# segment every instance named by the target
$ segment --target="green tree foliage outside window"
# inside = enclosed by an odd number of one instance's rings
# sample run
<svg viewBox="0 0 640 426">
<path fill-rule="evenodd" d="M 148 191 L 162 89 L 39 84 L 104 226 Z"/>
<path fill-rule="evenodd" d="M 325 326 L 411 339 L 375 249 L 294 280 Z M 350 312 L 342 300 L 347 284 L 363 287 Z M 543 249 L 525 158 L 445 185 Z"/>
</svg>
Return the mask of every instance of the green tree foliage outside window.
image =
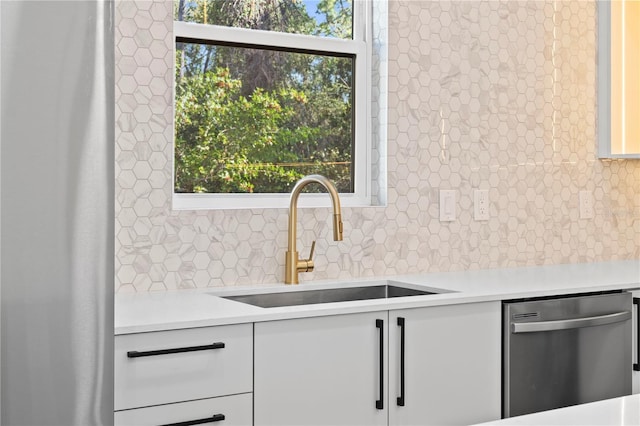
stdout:
<svg viewBox="0 0 640 426">
<path fill-rule="evenodd" d="M 321 173 L 333 180 L 340 192 L 353 192 L 353 58 L 200 43 L 179 41 L 176 45 L 175 138 L 175 191 L 186 193 L 279 193 L 288 192 L 297 179 L 309 173 Z M 206 0 L 196 1 L 178 0 L 176 4 L 175 19 L 194 22 L 246 28 L 344 38 L 351 38 L 351 3 L 339 0 L 324 0 L 313 2 L 298 0 Z M 310 2 L 315 4 L 316 12 L 309 12 Z"/>
</svg>

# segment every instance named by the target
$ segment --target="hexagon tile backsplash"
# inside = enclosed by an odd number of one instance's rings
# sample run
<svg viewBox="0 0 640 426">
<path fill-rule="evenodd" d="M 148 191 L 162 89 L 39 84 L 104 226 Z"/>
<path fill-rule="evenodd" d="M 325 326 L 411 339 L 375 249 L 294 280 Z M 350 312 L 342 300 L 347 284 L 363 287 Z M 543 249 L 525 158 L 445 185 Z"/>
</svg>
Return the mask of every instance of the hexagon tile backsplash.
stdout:
<svg viewBox="0 0 640 426">
<path fill-rule="evenodd" d="M 338 279 L 388 274 L 582 262 L 616 259 L 640 259 L 640 161 L 604 161 L 596 159 L 596 9 L 594 1 L 389 1 L 389 28 L 388 207 L 344 208 L 345 241 L 332 242 L 329 208 L 302 210 L 299 221 L 300 253 L 305 253 L 314 237 L 317 241 L 316 272 L 301 275 L 301 280 Z M 222 211 L 172 211 L 171 206 L 173 45 L 171 1 L 116 1 L 116 290 L 122 292 L 283 282 L 288 211 L 281 209 Z M 457 192 L 458 218 L 452 222 L 439 222 L 438 190 L 451 188 Z M 489 190 L 490 221 L 473 220 L 473 189 Z M 578 196 L 583 189 L 593 195 L 595 217 L 591 219 L 579 219 Z"/>
</svg>

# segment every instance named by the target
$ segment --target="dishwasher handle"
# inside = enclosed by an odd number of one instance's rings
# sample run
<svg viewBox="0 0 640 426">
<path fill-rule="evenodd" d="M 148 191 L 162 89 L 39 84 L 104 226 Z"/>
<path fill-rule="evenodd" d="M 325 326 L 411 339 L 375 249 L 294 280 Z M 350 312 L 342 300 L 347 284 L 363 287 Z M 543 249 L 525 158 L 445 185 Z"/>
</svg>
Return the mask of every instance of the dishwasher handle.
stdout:
<svg viewBox="0 0 640 426">
<path fill-rule="evenodd" d="M 580 328 L 605 325 L 625 321 L 631 318 L 631 312 L 627 311 L 624 311 L 615 313 L 597 316 L 548 321 L 532 322 L 515 322 L 511 324 L 512 332 L 514 334 L 520 333 L 539 332 Z"/>
</svg>

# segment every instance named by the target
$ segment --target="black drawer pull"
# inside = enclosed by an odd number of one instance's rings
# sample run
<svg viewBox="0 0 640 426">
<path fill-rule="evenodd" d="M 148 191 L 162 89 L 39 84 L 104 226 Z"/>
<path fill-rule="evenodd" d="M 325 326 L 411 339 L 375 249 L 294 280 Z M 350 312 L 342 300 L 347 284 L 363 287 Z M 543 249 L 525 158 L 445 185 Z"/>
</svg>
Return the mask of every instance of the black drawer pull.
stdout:
<svg viewBox="0 0 640 426">
<path fill-rule="evenodd" d="M 376 326 L 379 330 L 379 395 L 380 399 L 376 400 L 375 403 L 376 409 L 381 410 L 384 408 L 383 400 L 384 394 L 384 326 L 384 321 L 380 319 L 376 319 Z"/>
<path fill-rule="evenodd" d="M 225 348 L 225 344 L 221 342 L 217 342 L 209 345 L 196 346 L 177 348 L 166 349 L 147 351 L 127 351 L 127 358 L 133 358 L 151 356 L 171 354 L 187 352 L 191 352 L 207 350 L 220 349 Z"/>
<path fill-rule="evenodd" d="M 400 337 L 400 395 L 397 399 L 397 406 L 405 406 L 405 318 L 401 317 L 397 317 L 397 324 L 400 328 L 401 332 Z"/>
<path fill-rule="evenodd" d="M 216 414 L 211 417 L 200 419 L 181 422 L 166 424 L 160 426 L 188 426 L 197 425 L 216 422 L 225 420 L 225 415 L 221 414 Z"/>
<path fill-rule="evenodd" d="M 637 362 L 633 364 L 633 371 L 640 371 L 640 298 L 633 298 L 633 304 L 637 306 L 636 315 L 636 324 L 637 322 L 636 331 L 636 352 Z"/>
</svg>

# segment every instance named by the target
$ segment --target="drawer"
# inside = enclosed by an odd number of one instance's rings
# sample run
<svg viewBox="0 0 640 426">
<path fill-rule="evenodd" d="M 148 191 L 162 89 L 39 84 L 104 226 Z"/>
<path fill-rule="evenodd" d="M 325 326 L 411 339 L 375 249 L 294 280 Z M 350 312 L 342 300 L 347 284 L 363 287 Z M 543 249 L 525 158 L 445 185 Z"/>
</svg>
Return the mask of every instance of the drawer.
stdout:
<svg viewBox="0 0 640 426">
<path fill-rule="evenodd" d="M 234 325 L 115 336 L 114 373 L 115 410 L 120 410 L 242 393 L 252 392 L 253 362 L 253 324 Z"/>
<path fill-rule="evenodd" d="M 114 425 L 119 426 L 152 426 L 174 424 L 199 424 L 227 426 L 250 426 L 252 422 L 252 394 L 245 394 L 157 406 L 114 412 Z"/>
</svg>

